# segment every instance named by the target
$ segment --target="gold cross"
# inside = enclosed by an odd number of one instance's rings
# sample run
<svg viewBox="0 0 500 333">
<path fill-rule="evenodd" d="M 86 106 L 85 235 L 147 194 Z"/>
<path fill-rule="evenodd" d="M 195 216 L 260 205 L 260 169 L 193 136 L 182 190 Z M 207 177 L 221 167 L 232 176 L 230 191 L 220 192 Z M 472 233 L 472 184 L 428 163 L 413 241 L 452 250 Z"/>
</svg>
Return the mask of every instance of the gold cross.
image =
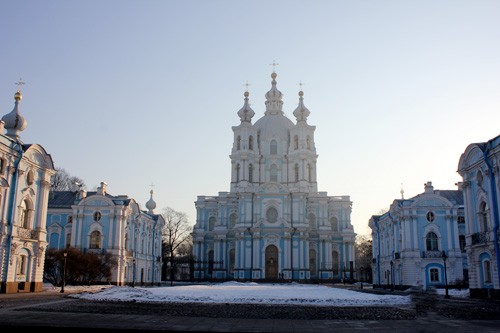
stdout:
<svg viewBox="0 0 500 333">
<path fill-rule="evenodd" d="M 300 91 L 302 91 L 302 86 L 304 85 L 306 84 L 304 84 L 300 81 L 298 85 L 300 86 Z"/>
<path fill-rule="evenodd" d="M 22 78 L 20 78 L 19 82 L 15 83 L 15 85 L 18 85 L 18 92 L 20 92 L 21 85 L 23 85 L 26 83 L 22 82 Z"/>
<path fill-rule="evenodd" d="M 276 63 L 273 59 L 273 63 L 269 65 L 273 66 L 273 73 L 275 73 L 275 67 L 280 64 Z"/>
<path fill-rule="evenodd" d="M 247 80 L 246 84 L 244 84 L 246 87 L 246 92 L 248 92 L 248 86 L 250 85 Z"/>
</svg>

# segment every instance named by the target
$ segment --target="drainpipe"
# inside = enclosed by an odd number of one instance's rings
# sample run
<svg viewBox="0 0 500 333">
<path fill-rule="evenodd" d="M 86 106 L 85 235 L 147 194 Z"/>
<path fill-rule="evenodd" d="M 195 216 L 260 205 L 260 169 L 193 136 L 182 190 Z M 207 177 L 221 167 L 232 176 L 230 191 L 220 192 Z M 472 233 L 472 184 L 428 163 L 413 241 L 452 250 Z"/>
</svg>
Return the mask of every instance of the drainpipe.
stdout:
<svg viewBox="0 0 500 333">
<path fill-rule="evenodd" d="M 10 225 L 9 235 L 8 240 L 9 244 L 7 250 L 7 254 L 6 259 L 7 259 L 5 275 L 4 280 L 6 287 L 8 280 L 7 282 L 8 277 L 9 263 L 11 252 L 14 221 L 15 213 L 15 209 L 17 198 L 19 173 L 19 169 L 20 163 L 23 157 L 24 151 L 21 146 L 20 155 L 15 167 L 15 172 L 13 180 L 14 184 L 14 189 L 12 204 L 10 214 L 10 221 L 8 221 Z"/>
<path fill-rule="evenodd" d="M 377 231 L 378 246 L 377 263 L 377 270 L 378 282 L 379 286 L 381 285 L 380 276 L 380 250 L 381 246 L 380 239 L 380 229 L 378 224 L 378 220 L 377 218 L 374 220 Z"/>
<path fill-rule="evenodd" d="M 392 254 L 393 262 L 395 259 L 395 254 L 396 240 L 396 236 L 394 228 L 395 228 L 394 221 L 394 220 L 389 211 L 388 214 L 388 215 L 392 222 L 393 242 L 393 247 Z M 394 288 L 394 281 L 395 283 L 394 274 L 394 265 L 391 265 L 391 284 Z"/>
<path fill-rule="evenodd" d="M 152 250 L 153 265 L 152 270 L 152 284 L 154 287 L 155 277 L 155 266 L 156 268 L 155 261 L 155 247 L 156 249 L 155 243 L 156 229 L 158 221 L 158 219 L 156 219 L 155 222 L 153 229 L 153 233 Z"/>
<path fill-rule="evenodd" d="M 497 275 L 500 280 L 500 261 L 498 241 L 499 216 L 498 213 L 498 202 L 496 190 L 494 174 L 492 168 L 492 166 L 487 158 L 487 154 L 489 150 L 488 146 L 483 154 L 484 160 L 489 169 L 490 183 L 491 190 L 492 194 L 494 215 L 494 244 L 496 256 L 497 270 Z"/>
</svg>

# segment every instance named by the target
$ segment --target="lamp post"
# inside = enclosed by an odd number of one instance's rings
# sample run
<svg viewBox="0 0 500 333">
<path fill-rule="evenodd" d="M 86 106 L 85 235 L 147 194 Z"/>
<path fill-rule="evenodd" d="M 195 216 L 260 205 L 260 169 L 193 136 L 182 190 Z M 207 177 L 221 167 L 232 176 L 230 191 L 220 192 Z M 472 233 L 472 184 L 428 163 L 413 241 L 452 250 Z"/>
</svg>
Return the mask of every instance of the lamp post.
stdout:
<svg viewBox="0 0 500 333">
<path fill-rule="evenodd" d="M 447 279 L 447 273 L 446 262 L 447 256 L 444 250 L 442 252 L 442 257 L 444 264 L 444 269 L 445 289 L 446 291 L 445 298 L 449 298 L 448 288 Z"/>
<path fill-rule="evenodd" d="M 136 269 L 136 265 L 135 267 L 136 261 L 134 257 L 133 262 L 133 276 L 132 287 L 135 287 L 135 281 Z"/>
<path fill-rule="evenodd" d="M 391 259 L 390 263 L 391 267 L 390 277 L 391 281 L 391 291 L 394 291 L 394 287 L 393 278 L 394 278 L 393 273 L 393 262 Z"/>
<path fill-rule="evenodd" d="M 65 280 L 66 270 L 66 261 L 68 252 L 66 250 L 63 252 L 64 262 L 63 268 L 62 281 L 62 287 L 60 293 L 64 293 Z"/>
</svg>

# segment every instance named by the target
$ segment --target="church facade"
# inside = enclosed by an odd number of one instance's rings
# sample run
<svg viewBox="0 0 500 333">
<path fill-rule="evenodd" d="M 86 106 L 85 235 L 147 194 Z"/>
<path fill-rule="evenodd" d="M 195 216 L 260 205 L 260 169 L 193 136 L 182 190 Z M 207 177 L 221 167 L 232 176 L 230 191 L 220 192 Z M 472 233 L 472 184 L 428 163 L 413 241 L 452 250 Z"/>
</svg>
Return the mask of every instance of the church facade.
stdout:
<svg viewBox="0 0 500 333">
<path fill-rule="evenodd" d="M 354 278 L 354 248 L 355 234 L 350 220 L 352 204 L 349 196 L 328 196 L 326 192 L 318 192 L 316 167 L 317 157 L 314 138 L 315 126 L 308 124 L 307 119 L 310 113 L 303 103 L 303 91 L 299 91 L 299 103 L 293 114 L 296 121 L 290 120 L 283 112 L 282 93 L 277 89 L 276 74 L 272 72 L 272 88 L 265 95 L 265 115 L 252 124 L 255 113 L 249 105 L 249 92 L 244 93 L 244 106 L 237 112 L 241 124 L 233 127 L 234 139 L 231 154 L 231 183 L 229 192 L 219 192 L 217 196 L 198 196 L 196 201 L 197 219 L 192 233 L 194 246 L 194 278 L 222 280 L 228 279 L 245 280 L 336 280 Z"/>
<path fill-rule="evenodd" d="M 20 132 L 26 128 L 27 122 L 20 112 L 19 107 L 22 96 L 19 90 L 15 95 L 15 105 L 12 111 L 4 116 L 0 122 L 0 276 L 1 280 L 0 293 L 35 292 L 42 291 L 45 254 L 47 246 L 46 237 L 46 224 L 47 204 L 51 177 L 55 171 L 52 159 L 42 146 L 35 144 L 25 144 L 21 141 Z"/>
<path fill-rule="evenodd" d="M 500 248 L 499 244 L 500 206 L 499 194 L 500 190 L 499 176 L 500 154 L 500 135 L 486 142 L 471 143 L 460 157 L 458 168 L 458 172 L 463 179 L 462 187 L 464 192 L 467 237 L 467 244 L 466 249 L 469 261 L 469 288 L 471 297 L 489 297 L 500 298 Z"/>
</svg>

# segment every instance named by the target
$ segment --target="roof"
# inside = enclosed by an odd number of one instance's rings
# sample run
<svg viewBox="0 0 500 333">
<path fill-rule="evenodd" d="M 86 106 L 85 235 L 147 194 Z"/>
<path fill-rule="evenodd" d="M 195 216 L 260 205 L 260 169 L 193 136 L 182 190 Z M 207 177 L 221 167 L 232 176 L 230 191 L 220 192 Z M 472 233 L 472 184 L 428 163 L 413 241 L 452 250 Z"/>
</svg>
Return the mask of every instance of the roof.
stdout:
<svg viewBox="0 0 500 333">
<path fill-rule="evenodd" d="M 76 198 L 78 192 L 66 191 L 51 191 L 49 195 L 48 206 L 48 208 L 71 208 L 72 205 L 75 204 Z"/>
</svg>

